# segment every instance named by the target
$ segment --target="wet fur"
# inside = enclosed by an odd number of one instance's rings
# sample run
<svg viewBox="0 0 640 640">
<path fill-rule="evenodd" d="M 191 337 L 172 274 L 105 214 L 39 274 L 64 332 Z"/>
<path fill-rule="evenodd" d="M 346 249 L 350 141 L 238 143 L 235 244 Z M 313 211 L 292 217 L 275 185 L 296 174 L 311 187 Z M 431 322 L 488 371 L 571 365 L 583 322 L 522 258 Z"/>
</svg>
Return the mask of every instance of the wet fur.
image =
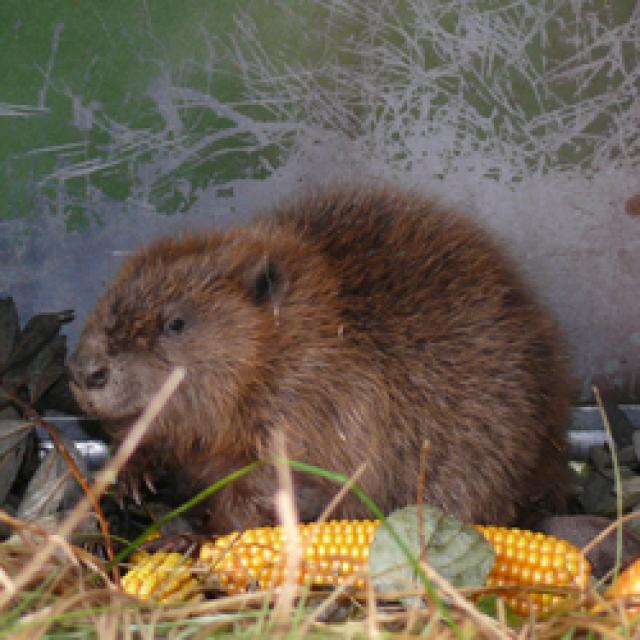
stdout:
<svg viewBox="0 0 640 640">
<path fill-rule="evenodd" d="M 565 442 L 569 403 L 564 346 L 553 321 L 532 297 L 503 252 L 471 221 L 417 195 L 386 188 L 333 189 L 293 201 L 246 227 L 156 242 L 127 259 L 116 279 L 91 313 L 71 364 L 78 400 L 87 412 L 99 414 L 117 442 L 174 365 L 187 367 L 187 379 L 167 406 L 127 468 L 122 481 L 134 488 L 145 473 L 176 503 L 243 465 L 272 457 L 272 433 L 284 431 L 289 456 L 350 475 L 365 461 L 368 466 L 359 483 L 385 512 L 416 501 L 420 448 L 426 439 L 431 444 L 426 471 L 426 498 L 469 522 L 526 524 L 543 512 L 558 512 L 564 504 Z M 266 465 L 212 497 L 193 517 L 198 530 L 218 532 L 273 522 L 274 469 Z M 300 519 L 313 520 L 338 490 L 332 483 L 304 474 L 294 475 Z M 83 387 L 83 375 L 100 364 L 109 369 L 109 383 L 100 391 Z M 370 515 L 354 497 L 348 497 L 333 515 L 346 517 Z M 185 326 L 176 336 L 169 325 L 178 316 Z"/>
</svg>

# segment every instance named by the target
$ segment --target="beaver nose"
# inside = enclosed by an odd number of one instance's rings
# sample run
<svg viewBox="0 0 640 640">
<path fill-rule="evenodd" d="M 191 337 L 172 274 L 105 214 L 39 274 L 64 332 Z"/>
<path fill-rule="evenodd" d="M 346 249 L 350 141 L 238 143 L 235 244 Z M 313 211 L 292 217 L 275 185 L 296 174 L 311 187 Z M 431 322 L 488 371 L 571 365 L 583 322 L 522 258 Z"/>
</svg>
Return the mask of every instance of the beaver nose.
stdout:
<svg viewBox="0 0 640 640">
<path fill-rule="evenodd" d="M 87 390 L 97 390 L 105 387 L 109 379 L 109 367 L 102 362 L 92 357 L 83 357 L 76 352 L 70 359 L 68 363 L 71 378 L 76 385 Z"/>
</svg>

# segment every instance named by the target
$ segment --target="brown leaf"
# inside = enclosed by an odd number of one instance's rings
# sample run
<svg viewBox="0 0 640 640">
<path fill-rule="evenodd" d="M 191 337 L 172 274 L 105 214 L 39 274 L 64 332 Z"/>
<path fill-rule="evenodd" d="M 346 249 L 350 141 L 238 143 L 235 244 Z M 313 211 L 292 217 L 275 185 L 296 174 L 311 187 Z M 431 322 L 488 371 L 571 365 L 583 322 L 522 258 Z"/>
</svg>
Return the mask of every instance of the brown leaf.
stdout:
<svg viewBox="0 0 640 640">
<path fill-rule="evenodd" d="M 41 463 L 30 481 L 18 510 L 18 517 L 33 521 L 56 513 L 62 509 L 68 508 L 73 503 L 82 495 L 82 490 L 70 471 L 67 463 L 59 452 L 54 448 L 47 455 Z M 71 455 L 79 469 L 86 478 L 88 474 L 85 461 L 71 439 L 60 432 L 59 437 L 67 450 Z"/>
<path fill-rule="evenodd" d="M 33 429 L 31 424 L 22 420 L 0 419 L 0 505 L 4 502 L 21 467 Z"/>
<path fill-rule="evenodd" d="M 64 362 L 66 354 L 66 337 L 62 335 L 57 335 L 40 349 L 31 361 L 27 370 L 27 383 L 31 404 L 35 405 L 39 399 L 66 371 Z"/>
<path fill-rule="evenodd" d="M 73 310 L 65 310 L 60 312 L 46 313 L 39 314 L 30 318 L 20 335 L 13 351 L 4 369 L 7 370 L 26 363 L 48 342 L 57 334 L 63 324 L 67 323 L 73 320 L 74 314 Z"/>
<path fill-rule="evenodd" d="M 18 312 L 14 300 L 10 297 L 6 298 L 0 298 L 0 372 L 4 369 L 10 355 L 14 349 L 20 330 Z"/>
</svg>

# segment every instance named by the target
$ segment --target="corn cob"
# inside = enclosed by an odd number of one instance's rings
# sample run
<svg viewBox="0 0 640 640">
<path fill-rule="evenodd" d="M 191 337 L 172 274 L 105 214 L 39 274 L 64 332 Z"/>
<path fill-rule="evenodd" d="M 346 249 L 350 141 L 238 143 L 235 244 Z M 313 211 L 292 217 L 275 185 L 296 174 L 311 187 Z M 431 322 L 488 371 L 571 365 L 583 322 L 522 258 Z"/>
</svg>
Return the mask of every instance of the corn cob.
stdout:
<svg viewBox="0 0 640 640">
<path fill-rule="evenodd" d="M 192 573 L 193 559 L 174 552 L 159 552 L 155 553 L 137 552 L 131 557 L 132 569 L 122 578 L 121 587 L 127 593 L 134 595 L 143 600 L 152 599 L 162 603 L 184 600 L 197 593 L 198 582 Z"/>
<path fill-rule="evenodd" d="M 590 566 L 578 548 L 563 540 L 541 534 L 509 528 L 477 526 L 496 552 L 496 561 L 487 581 L 487 586 L 570 587 L 587 588 L 590 572 Z M 282 584 L 286 576 L 285 533 L 282 527 L 265 527 L 227 535 L 202 545 L 197 565 L 208 569 L 223 591 L 233 595 L 254 588 L 265 590 Z M 356 589 L 363 589 L 370 545 L 379 521 L 336 521 L 319 524 L 299 525 L 301 561 L 296 583 L 317 586 L 336 586 L 347 581 Z M 533 612 L 543 615 L 567 602 L 567 596 L 559 593 L 523 592 L 500 593 L 514 610 L 523 615 Z M 143 598 L 154 597 L 163 576 L 150 564 L 137 565 L 125 578 L 135 574 L 123 588 L 128 592 Z M 162 593 L 167 593 L 167 588 L 162 586 Z"/>
<path fill-rule="evenodd" d="M 629 608 L 639 612 L 640 608 L 640 558 L 638 558 L 623 572 L 622 572 L 611 586 L 606 591 L 605 596 L 610 599 L 627 598 L 634 597 L 633 602 L 629 602 Z"/>
<path fill-rule="evenodd" d="M 590 565 L 579 548 L 564 540 L 540 533 L 512 528 L 489 526 L 476 526 L 495 550 L 495 563 L 486 581 L 486 587 L 573 587 L 583 591 L 588 587 L 590 573 Z M 513 610 L 521 615 L 528 615 L 532 612 L 543 616 L 567 604 L 570 599 L 566 594 L 546 592 L 520 591 L 499 593 Z"/>
<path fill-rule="evenodd" d="M 296 582 L 300 584 L 310 583 L 315 586 L 337 586 L 349 578 L 355 588 L 364 589 L 364 575 L 367 566 L 369 549 L 379 522 L 372 520 L 355 520 L 351 521 L 333 521 L 320 524 L 299 525 L 299 535 L 301 547 L 301 561 Z M 200 561 L 212 568 L 224 591 L 228 593 L 239 593 L 253 587 L 265 590 L 284 583 L 286 565 L 285 542 L 285 530 L 281 527 L 265 527 L 247 530 L 240 534 L 231 534 L 218 538 L 213 542 L 202 545 L 200 552 Z"/>
</svg>

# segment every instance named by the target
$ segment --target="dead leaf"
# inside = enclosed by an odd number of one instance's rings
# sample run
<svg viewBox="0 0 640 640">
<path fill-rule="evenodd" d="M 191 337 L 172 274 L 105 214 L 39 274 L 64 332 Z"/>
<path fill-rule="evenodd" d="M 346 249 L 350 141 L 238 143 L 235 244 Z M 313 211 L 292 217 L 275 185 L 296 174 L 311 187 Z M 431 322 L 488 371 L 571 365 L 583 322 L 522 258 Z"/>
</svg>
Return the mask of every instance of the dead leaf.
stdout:
<svg viewBox="0 0 640 640">
<path fill-rule="evenodd" d="M 0 423 L 0 505 L 3 504 L 21 467 L 30 439 L 33 435 L 33 428 L 31 423 L 22 420 L 2 419 Z"/>
<path fill-rule="evenodd" d="M 28 485 L 23 499 L 18 510 L 18 517 L 27 520 L 34 521 L 56 513 L 71 506 L 82 494 L 82 490 L 71 473 L 67 463 L 60 453 L 54 448 L 47 455 L 37 469 Z M 88 474 L 86 463 L 71 438 L 60 432 L 58 436 L 82 473 L 87 478 Z"/>
<path fill-rule="evenodd" d="M 9 297 L 5 298 L 0 298 L 0 371 L 4 370 L 6 364 L 15 346 L 20 330 L 19 319 L 17 309 L 13 298 Z"/>
</svg>

